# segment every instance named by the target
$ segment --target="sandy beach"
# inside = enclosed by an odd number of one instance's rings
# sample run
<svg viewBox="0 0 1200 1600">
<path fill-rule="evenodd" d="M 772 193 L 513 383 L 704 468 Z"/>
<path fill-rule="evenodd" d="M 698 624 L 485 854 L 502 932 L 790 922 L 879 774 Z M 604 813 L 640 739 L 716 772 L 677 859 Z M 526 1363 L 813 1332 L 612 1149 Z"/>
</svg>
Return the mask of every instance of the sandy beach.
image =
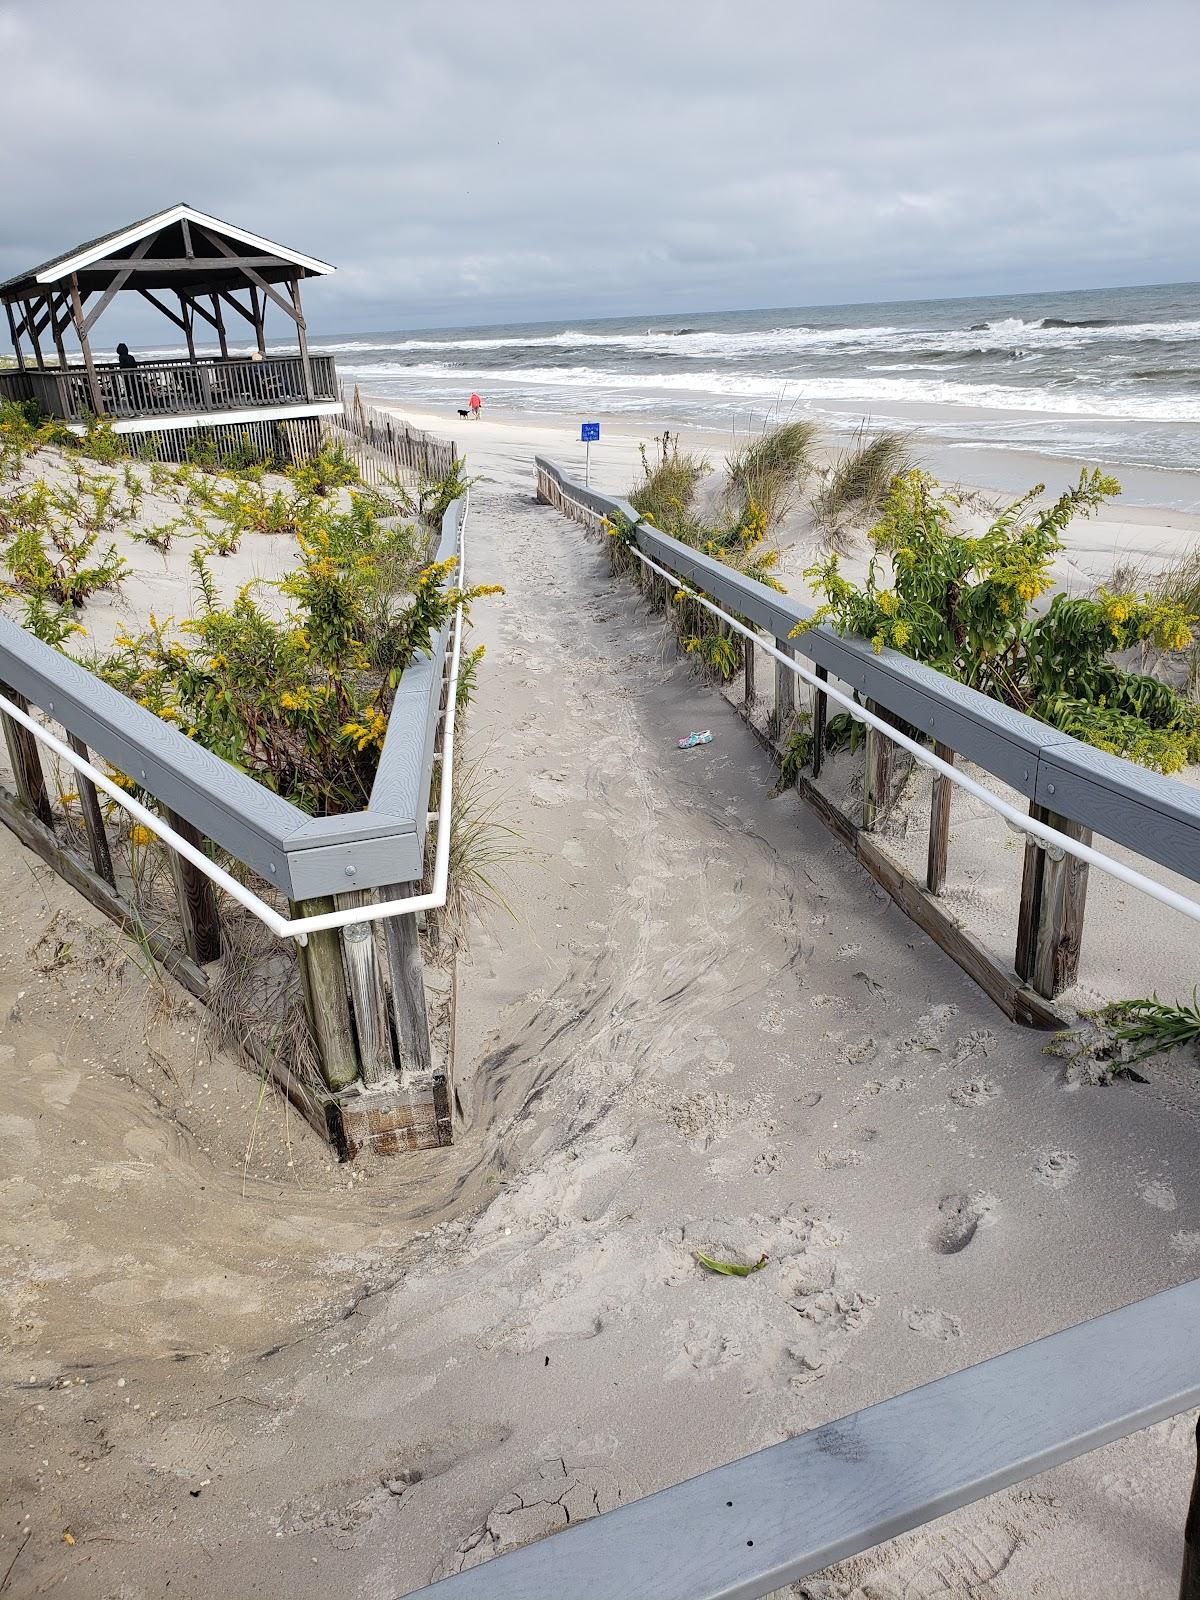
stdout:
<svg viewBox="0 0 1200 1600">
<path fill-rule="evenodd" d="M 458 438 L 472 471 L 471 581 L 504 583 L 506 598 L 476 610 L 476 637 L 488 647 L 465 751 L 522 843 L 503 886 L 512 908 L 475 929 L 461 975 L 457 1087 L 464 1115 L 452 1150 L 335 1170 L 324 1148 L 244 1071 L 207 1048 L 190 1003 L 114 954 L 114 933 L 6 836 L 0 842 L 3 891 L 30 911 L 5 929 L 0 982 L 5 1064 L 4 1276 L 17 1313 L 2 1372 L 8 1452 L 0 1558 L 12 1595 L 221 1595 L 393 1597 L 555 1528 L 1193 1275 L 1200 1255 L 1195 1084 L 1152 1065 L 1149 1083 L 1085 1087 L 996 1009 L 870 882 L 793 795 L 770 798 L 775 773 L 749 729 L 695 674 L 581 529 L 533 500 L 533 452 L 569 463 L 582 451 L 563 431 L 492 418 L 462 426 L 419 414 L 412 421 Z M 1185 1416 L 1103 1450 L 797 1587 L 813 1598 L 1171 1596 L 1194 1458 Z M 1129 538 L 1185 543 L 1193 529 L 1176 515 L 1145 522 L 1123 510 L 1072 557 L 1084 572 Z M 592 481 L 623 491 L 636 475 L 638 435 L 606 429 Z M 707 1276 L 694 1252 L 770 1260 L 746 1280 Z M 681 755 L 678 734 L 711 727 L 713 744 Z"/>
</svg>

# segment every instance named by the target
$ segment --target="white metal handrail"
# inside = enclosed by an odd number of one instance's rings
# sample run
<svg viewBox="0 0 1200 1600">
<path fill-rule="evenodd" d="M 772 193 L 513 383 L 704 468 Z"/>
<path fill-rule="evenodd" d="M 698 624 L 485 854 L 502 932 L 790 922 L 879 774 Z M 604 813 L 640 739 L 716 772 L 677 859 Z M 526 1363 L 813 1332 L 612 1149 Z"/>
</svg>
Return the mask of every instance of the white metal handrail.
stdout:
<svg viewBox="0 0 1200 1600">
<path fill-rule="evenodd" d="M 1038 846 L 1066 853 L 1200 923 L 1200 904 L 1193 900 L 1017 809 L 921 744 L 901 733 L 897 728 L 807 668 L 792 655 L 780 650 L 671 571 L 654 561 L 632 542 L 626 546 L 638 560 L 785 666 L 793 674 L 845 708 L 854 719 L 883 733 L 888 739 L 910 752 L 918 763 L 942 775 L 1000 815 L 1012 830 L 1032 838 Z M 562 499 L 592 519 L 603 520 L 594 508 L 568 494 L 560 483 L 555 486 Z"/>
</svg>

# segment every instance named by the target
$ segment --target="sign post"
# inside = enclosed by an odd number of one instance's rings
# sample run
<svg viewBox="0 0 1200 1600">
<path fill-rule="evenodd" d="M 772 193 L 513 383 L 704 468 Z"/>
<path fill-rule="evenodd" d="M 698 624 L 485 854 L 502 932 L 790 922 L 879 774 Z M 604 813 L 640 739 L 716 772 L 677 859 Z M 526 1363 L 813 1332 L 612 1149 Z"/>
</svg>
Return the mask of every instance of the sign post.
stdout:
<svg viewBox="0 0 1200 1600">
<path fill-rule="evenodd" d="M 590 487 L 590 446 L 593 441 L 598 442 L 600 437 L 600 424 L 596 422 L 584 422 L 581 426 L 581 441 L 585 443 L 585 486 Z"/>
</svg>

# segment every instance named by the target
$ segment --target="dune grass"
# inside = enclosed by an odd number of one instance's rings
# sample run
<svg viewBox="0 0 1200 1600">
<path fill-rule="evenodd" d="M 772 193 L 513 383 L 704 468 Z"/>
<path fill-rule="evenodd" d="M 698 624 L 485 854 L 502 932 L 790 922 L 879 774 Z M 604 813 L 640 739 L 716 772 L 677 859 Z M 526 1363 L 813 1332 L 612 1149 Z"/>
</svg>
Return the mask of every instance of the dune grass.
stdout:
<svg viewBox="0 0 1200 1600">
<path fill-rule="evenodd" d="M 892 431 L 870 433 L 864 421 L 857 430 L 850 445 L 836 457 L 811 501 L 817 524 L 831 534 L 836 534 L 845 520 L 852 517 L 865 521 L 876 518 L 896 476 L 909 470 L 913 464 L 907 435 Z"/>
<path fill-rule="evenodd" d="M 629 502 L 641 515 L 649 518 L 660 531 L 693 545 L 697 543 L 697 522 L 692 510 L 697 487 L 711 468 L 704 456 L 680 451 L 675 443 L 667 444 L 660 438 L 657 459 L 653 461 L 642 445 L 643 478 L 630 493 Z"/>
<path fill-rule="evenodd" d="M 818 430 L 815 423 L 806 420 L 788 423 L 766 430 L 727 458 L 726 472 L 729 488 L 743 512 L 755 505 L 769 527 L 776 527 L 788 513 L 813 466 L 812 453 Z"/>
</svg>

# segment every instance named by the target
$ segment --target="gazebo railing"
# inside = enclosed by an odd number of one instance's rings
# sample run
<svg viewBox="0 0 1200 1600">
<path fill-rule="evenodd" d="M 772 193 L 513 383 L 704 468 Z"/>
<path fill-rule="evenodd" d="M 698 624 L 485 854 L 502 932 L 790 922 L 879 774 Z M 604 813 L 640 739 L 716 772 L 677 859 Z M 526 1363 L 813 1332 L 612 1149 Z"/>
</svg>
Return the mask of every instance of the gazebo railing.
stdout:
<svg viewBox="0 0 1200 1600">
<path fill-rule="evenodd" d="M 308 404 L 301 356 L 272 356 L 259 361 L 211 359 L 194 363 L 169 360 L 139 363 L 136 367 L 98 366 L 96 372 L 104 414 L 120 419 L 172 416 Z M 81 422 L 95 411 L 87 373 L 81 366 L 27 371 L 20 375 L 22 396 L 35 399 L 45 414 L 70 422 Z M 314 400 L 338 401 L 339 391 L 333 356 L 314 354 L 310 358 Z"/>
</svg>

